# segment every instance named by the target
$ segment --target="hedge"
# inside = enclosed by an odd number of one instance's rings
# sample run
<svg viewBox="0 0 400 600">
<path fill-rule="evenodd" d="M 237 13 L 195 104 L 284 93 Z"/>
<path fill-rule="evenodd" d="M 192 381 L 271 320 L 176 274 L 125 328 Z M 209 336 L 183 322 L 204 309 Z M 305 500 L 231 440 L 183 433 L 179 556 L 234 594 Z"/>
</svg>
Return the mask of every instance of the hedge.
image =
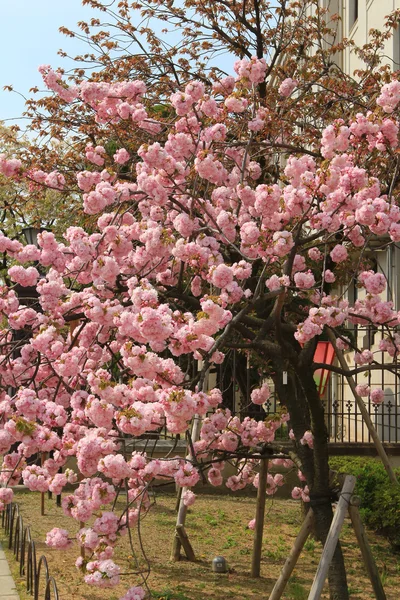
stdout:
<svg viewBox="0 0 400 600">
<path fill-rule="evenodd" d="M 391 543 L 394 550 L 400 553 L 400 486 L 391 483 L 382 464 L 378 459 L 363 457 L 331 457 L 330 462 L 331 469 L 338 472 L 354 475 L 357 479 L 355 494 L 361 497 L 360 513 L 365 525 L 373 530 L 386 536 Z M 400 469 L 395 470 L 400 482 Z"/>
</svg>

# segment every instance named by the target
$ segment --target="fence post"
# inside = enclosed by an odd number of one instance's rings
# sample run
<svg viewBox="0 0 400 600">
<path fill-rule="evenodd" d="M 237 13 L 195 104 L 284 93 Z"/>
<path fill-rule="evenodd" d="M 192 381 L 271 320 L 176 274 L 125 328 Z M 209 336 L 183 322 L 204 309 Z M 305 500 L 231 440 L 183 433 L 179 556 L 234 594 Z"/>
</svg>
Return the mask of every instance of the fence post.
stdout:
<svg viewBox="0 0 400 600">
<path fill-rule="evenodd" d="M 268 459 L 261 458 L 260 465 L 259 481 L 258 485 L 256 511 L 253 549 L 251 569 L 251 577 L 260 577 L 260 569 L 264 523 L 264 519 L 266 499 L 267 480 L 268 472 Z"/>
<path fill-rule="evenodd" d="M 44 567 L 46 579 L 45 600 L 50 600 L 52 592 L 54 596 L 54 600 L 59 600 L 59 595 L 56 582 L 54 577 L 50 577 L 46 556 L 42 555 L 37 563 L 35 542 L 31 539 L 30 529 L 29 525 L 24 527 L 22 517 L 19 513 L 19 505 L 15 503 L 10 503 L 2 514 L 6 517 L 1 519 L 1 524 L 6 533 L 10 538 L 16 561 L 20 563 L 20 567 L 19 572 L 21 577 L 26 575 L 26 590 L 33 598 L 33 600 L 38 600 L 39 596 L 40 571 Z M 25 563 L 27 567 L 25 570 Z"/>
</svg>

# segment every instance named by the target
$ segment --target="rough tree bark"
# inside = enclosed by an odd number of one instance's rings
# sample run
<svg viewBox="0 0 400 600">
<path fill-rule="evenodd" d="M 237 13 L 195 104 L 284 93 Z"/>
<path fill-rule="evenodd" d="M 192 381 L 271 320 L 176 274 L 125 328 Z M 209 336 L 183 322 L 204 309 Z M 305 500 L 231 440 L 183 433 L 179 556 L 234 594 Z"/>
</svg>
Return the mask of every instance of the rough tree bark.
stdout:
<svg viewBox="0 0 400 600">
<path fill-rule="evenodd" d="M 323 545 L 325 543 L 333 517 L 329 472 L 328 433 L 325 422 L 323 407 L 313 377 L 311 366 L 287 361 L 287 365 L 275 365 L 274 381 L 278 395 L 282 403 L 286 405 L 291 415 L 291 423 L 295 436 L 296 451 L 303 466 L 303 472 L 310 490 L 310 502 L 315 515 L 315 536 Z M 330 595 L 330 600 L 349 600 L 346 572 L 340 542 L 338 542 L 330 567 L 328 576 Z M 314 447 L 303 446 L 299 442 L 305 431 L 311 429 L 314 436 Z M 287 384 L 283 383 L 283 370 L 288 372 Z"/>
</svg>

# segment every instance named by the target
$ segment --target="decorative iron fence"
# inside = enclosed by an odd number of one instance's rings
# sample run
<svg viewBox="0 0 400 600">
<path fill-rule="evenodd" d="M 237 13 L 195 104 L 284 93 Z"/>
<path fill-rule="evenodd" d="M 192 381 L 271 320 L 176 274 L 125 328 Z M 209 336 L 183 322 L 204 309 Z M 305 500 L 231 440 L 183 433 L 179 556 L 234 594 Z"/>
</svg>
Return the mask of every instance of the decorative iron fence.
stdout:
<svg viewBox="0 0 400 600">
<path fill-rule="evenodd" d="M 371 436 L 364 422 L 359 408 L 344 377 L 340 376 L 331 378 L 324 395 L 323 402 L 326 426 L 328 430 L 329 439 L 330 443 L 374 444 Z M 364 398 L 365 404 L 377 432 L 382 442 L 392 444 L 400 444 L 400 387 L 396 377 L 389 386 L 384 380 L 381 385 L 385 393 L 384 403 L 375 406 L 368 398 Z M 271 417 L 276 413 L 276 401 L 273 399 L 266 402 L 262 407 L 263 413 L 257 412 L 243 408 L 233 412 L 242 418 L 249 416 L 257 419 Z M 276 440 L 288 440 L 289 427 L 283 426 L 276 432 Z M 380 376 L 385 379 L 384 372 L 379 372 Z"/>
<path fill-rule="evenodd" d="M 363 399 L 380 438 L 385 443 L 400 444 L 400 368 L 398 356 L 391 357 L 380 348 L 380 341 L 389 339 L 385 328 L 355 325 L 351 331 L 352 341 L 361 349 L 372 349 L 375 369 L 357 373 L 354 377 L 356 384 L 365 384 L 372 390 L 380 388 L 384 391 L 384 399 L 381 405 L 374 405 L 368 396 Z M 363 421 L 360 411 L 345 377 L 333 372 L 325 371 L 326 381 L 322 397 L 330 443 L 372 444 L 373 440 Z M 273 393 L 263 407 L 254 407 L 249 401 L 251 389 L 259 384 L 259 374 L 252 369 L 244 357 L 233 351 L 230 359 L 216 369 L 215 383 L 224 391 L 224 402 L 240 417 L 251 416 L 257 419 L 273 415 L 279 406 L 279 401 Z M 288 439 L 288 429 L 284 427 L 276 433 L 278 439 Z M 354 370 L 353 353 L 351 350 L 347 355 L 349 368 Z M 321 360 L 330 364 L 334 358 L 332 353 L 332 360 Z M 385 364 L 385 368 L 375 368 L 381 364 Z M 321 374 L 316 373 L 316 381 Z M 264 414 L 258 414 L 257 408 Z M 316 357 L 317 363 L 322 359 Z"/>
<path fill-rule="evenodd" d="M 56 582 L 54 577 L 50 576 L 47 558 L 43 554 L 37 561 L 36 546 L 32 538 L 29 525 L 24 526 L 22 515 L 20 513 L 18 504 L 10 503 L 2 513 L 2 526 L 8 538 L 8 548 L 12 550 L 16 561 L 19 562 L 19 570 L 21 577 L 26 576 L 26 588 L 30 595 L 36 600 L 60 600 Z M 39 596 L 42 589 L 43 596 Z"/>
<path fill-rule="evenodd" d="M 367 396 L 363 399 L 382 443 L 400 444 L 400 369 L 396 359 L 388 366 L 388 355 L 379 350 L 379 343 L 385 336 L 384 330 L 354 326 L 353 336 L 360 348 L 372 348 L 375 360 L 381 364 L 386 364 L 387 368 L 368 371 L 354 375 L 356 384 L 367 384 L 371 390 L 381 388 L 384 392 L 384 402 L 375 406 Z M 322 398 L 330 443 L 372 444 L 373 440 L 363 421 L 360 411 L 345 377 L 332 372 L 327 379 L 327 383 Z M 232 413 L 243 418 L 247 416 L 259 419 L 273 416 L 279 407 L 279 400 L 274 393 L 262 407 L 253 405 L 250 401 L 250 392 L 259 382 L 259 374 L 253 372 L 244 359 L 233 352 L 227 366 L 219 367 L 215 370 L 214 380 L 211 384 L 216 384 L 224 393 L 224 404 L 231 409 Z M 288 428 L 283 426 L 276 433 L 277 439 L 288 440 Z M 350 359 L 349 368 L 354 369 Z M 271 380 L 270 387 L 274 388 Z"/>
<path fill-rule="evenodd" d="M 366 384 L 372 389 L 380 388 L 384 390 L 384 402 L 380 405 L 374 405 L 368 397 L 363 399 L 380 438 L 385 443 L 400 444 L 400 365 L 395 358 L 388 366 L 388 354 L 379 349 L 379 342 L 388 335 L 383 328 L 354 326 L 351 331 L 352 339 L 360 349 L 370 348 L 377 363 L 386 365 L 386 369 L 378 369 L 360 373 L 354 377 L 356 384 Z M 276 394 L 272 393 L 270 399 L 262 406 L 255 406 L 250 399 L 251 391 L 260 384 L 260 369 L 251 366 L 245 354 L 235 350 L 228 350 L 224 363 L 211 367 L 207 380 L 208 390 L 217 387 L 222 391 L 224 408 L 229 408 L 233 414 L 241 418 L 250 417 L 258 420 L 273 416 L 279 410 L 280 404 Z M 322 396 L 329 439 L 331 443 L 373 444 L 370 434 L 363 421 L 361 414 L 345 377 L 330 371 L 321 369 L 314 374 Z M 186 362 L 182 359 L 180 365 L 189 378 L 195 376 L 202 364 L 185 358 Z M 149 439 L 167 439 L 171 437 L 164 426 L 159 431 L 142 436 Z M 276 432 L 277 440 L 288 440 L 289 429 L 285 425 Z M 316 357 L 316 361 L 332 363 L 334 354 L 329 358 L 327 354 L 322 357 Z M 347 354 L 349 367 L 353 369 L 353 352 Z M 274 388 L 272 380 L 268 380 L 270 387 Z"/>
<path fill-rule="evenodd" d="M 366 444 L 373 443 L 371 436 L 363 421 L 361 413 L 343 377 L 333 377 L 330 383 L 327 396 L 325 400 L 325 412 L 330 441 L 338 443 L 355 443 Z M 398 377 L 392 377 L 388 383 L 383 370 L 378 372 L 381 379 L 380 386 L 384 391 L 385 395 L 383 403 L 375 406 L 368 397 L 363 399 L 376 430 L 382 442 L 393 444 L 400 443 L 400 393 Z M 368 383 L 373 389 L 374 385 L 370 383 L 370 375 L 365 380 L 359 381 L 355 378 L 357 383 Z"/>
</svg>

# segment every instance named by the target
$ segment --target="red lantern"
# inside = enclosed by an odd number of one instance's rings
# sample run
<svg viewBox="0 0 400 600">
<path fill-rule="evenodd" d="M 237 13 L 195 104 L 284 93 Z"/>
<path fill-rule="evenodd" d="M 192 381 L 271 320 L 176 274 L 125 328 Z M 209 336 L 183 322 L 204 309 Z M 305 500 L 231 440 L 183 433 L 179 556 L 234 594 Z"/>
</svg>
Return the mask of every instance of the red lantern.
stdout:
<svg viewBox="0 0 400 600">
<path fill-rule="evenodd" d="M 323 363 L 328 365 L 332 365 L 335 355 L 334 349 L 331 343 L 327 341 L 318 341 L 316 349 L 314 356 L 314 363 Z M 317 369 L 314 373 L 314 379 L 318 388 L 320 396 L 324 395 L 326 387 L 328 383 L 331 371 L 327 369 Z"/>
</svg>

